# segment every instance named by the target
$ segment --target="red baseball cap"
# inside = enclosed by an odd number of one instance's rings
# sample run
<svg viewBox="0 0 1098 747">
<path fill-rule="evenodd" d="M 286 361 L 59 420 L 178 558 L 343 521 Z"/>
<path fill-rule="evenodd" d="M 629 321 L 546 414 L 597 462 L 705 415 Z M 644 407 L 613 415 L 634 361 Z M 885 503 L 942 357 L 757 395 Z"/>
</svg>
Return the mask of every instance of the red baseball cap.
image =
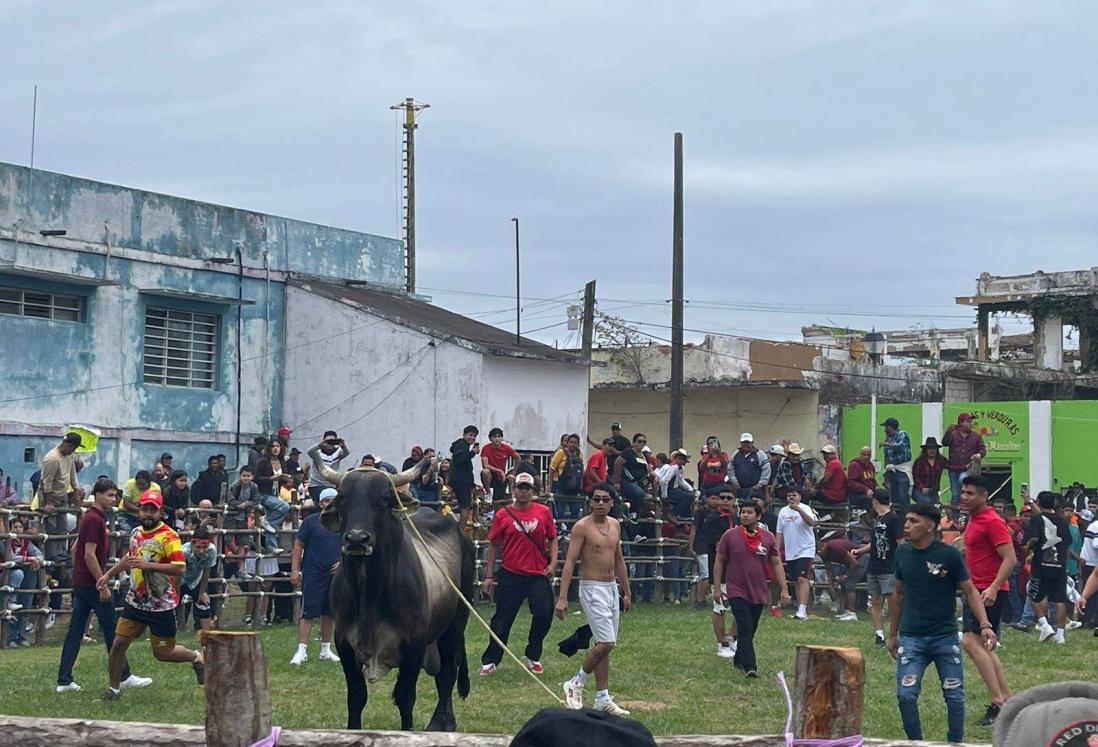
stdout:
<svg viewBox="0 0 1098 747">
<path fill-rule="evenodd" d="M 958 415 L 957 420 L 957 424 L 960 424 L 966 420 L 974 420 L 974 415 L 967 412 L 963 412 Z"/>
<path fill-rule="evenodd" d="M 292 433 L 292 429 L 288 427 L 283 425 L 278 429 L 277 434 L 280 436 L 288 436 Z"/>
<path fill-rule="evenodd" d="M 144 492 L 139 499 L 139 505 L 152 504 L 156 506 L 157 508 L 162 509 L 163 505 L 163 500 L 161 494 L 151 490 Z"/>
</svg>

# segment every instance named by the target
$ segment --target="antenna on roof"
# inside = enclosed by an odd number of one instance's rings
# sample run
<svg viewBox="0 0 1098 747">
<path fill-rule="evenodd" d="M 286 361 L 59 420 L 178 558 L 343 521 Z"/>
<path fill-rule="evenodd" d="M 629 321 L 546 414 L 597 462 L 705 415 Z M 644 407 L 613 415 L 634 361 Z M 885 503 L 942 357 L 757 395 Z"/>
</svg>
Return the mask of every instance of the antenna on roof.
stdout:
<svg viewBox="0 0 1098 747">
<path fill-rule="evenodd" d="M 37 91 L 37 83 L 34 87 L 32 111 L 32 128 L 30 146 L 30 168 L 34 169 L 35 150 L 36 128 Z"/>
</svg>

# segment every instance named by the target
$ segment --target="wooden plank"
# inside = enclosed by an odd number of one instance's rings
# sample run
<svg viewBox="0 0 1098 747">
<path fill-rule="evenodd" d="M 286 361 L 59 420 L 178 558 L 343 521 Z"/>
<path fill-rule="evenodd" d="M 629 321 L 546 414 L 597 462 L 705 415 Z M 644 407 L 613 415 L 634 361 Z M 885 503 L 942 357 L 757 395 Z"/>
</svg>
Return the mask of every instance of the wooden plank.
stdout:
<svg viewBox="0 0 1098 747">
<path fill-rule="evenodd" d="M 864 700 L 865 666 L 861 650 L 857 648 L 797 645 L 795 659 L 795 673 L 792 694 L 794 704 L 793 731 L 796 738 L 836 739 L 861 734 Z"/>
</svg>

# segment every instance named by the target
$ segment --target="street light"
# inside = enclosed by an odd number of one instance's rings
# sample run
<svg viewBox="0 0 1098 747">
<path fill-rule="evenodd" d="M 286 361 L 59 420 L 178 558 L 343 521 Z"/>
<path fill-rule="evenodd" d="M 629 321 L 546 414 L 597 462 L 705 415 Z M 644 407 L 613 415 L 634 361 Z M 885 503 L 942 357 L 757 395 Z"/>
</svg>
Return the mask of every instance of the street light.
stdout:
<svg viewBox="0 0 1098 747">
<path fill-rule="evenodd" d="M 871 332 L 863 336 L 862 341 L 870 359 L 872 370 L 871 408 L 870 419 L 870 438 L 868 443 L 872 453 L 876 454 L 875 438 L 877 423 L 877 417 L 878 381 L 877 370 L 887 350 L 887 337 L 882 333 L 875 332 L 875 327 Z"/>
</svg>

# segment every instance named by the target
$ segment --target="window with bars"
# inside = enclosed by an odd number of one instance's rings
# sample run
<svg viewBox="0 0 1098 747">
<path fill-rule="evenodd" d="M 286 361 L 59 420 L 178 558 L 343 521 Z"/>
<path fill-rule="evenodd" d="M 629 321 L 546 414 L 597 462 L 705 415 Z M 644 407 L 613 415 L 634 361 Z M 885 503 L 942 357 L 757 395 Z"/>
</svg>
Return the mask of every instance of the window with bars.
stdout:
<svg viewBox="0 0 1098 747">
<path fill-rule="evenodd" d="M 219 316 L 150 306 L 146 310 L 144 337 L 144 383 L 210 389 L 215 388 L 217 365 L 217 347 Z"/>
<path fill-rule="evenodd" d="M 7 287 L 0 287 L 0 313 L 27 317 L 77 322 L 83 322 L 85 314 L 85 300 L 82 296 Z"/>
</svg>

